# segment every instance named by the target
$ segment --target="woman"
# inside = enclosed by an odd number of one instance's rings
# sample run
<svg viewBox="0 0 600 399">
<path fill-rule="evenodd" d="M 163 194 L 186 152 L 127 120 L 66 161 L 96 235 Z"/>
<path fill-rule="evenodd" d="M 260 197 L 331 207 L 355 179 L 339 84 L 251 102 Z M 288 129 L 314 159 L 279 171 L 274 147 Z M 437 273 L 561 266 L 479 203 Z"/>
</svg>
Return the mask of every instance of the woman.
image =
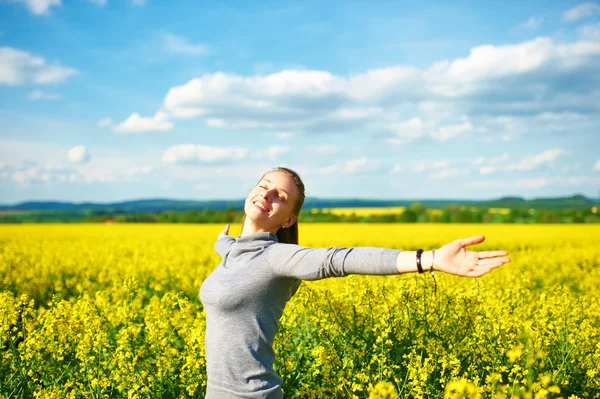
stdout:
<svg viewBox="0 0 600 399">
<path fill-rule="evenodd" d="M 311 248 L 299 246 L 297 218 L 304 202 L 304 186 L 298 175 L 288 168 L 278 167 L 266 172 L 246 198 L 244 208 L 245 212 L 241 235 L 236 238 L 228 235 L 229 225 L 220 233 L 214 248 L 223 260 L 203 283 L 200 290 L 200 297 L 206 313 L 206 360 L 208 381 L 206 399 L 249 398 L 285 399 L 281 386 L 283 381 L 273 370 L 274 353 L 272 345 L 284 307 L 299 287 L 301 280 L 312 280 L 356 274 L 391 275 L 416 271 L 437 270 L 456 275 L 474 277 L 480 276 L 509 261 L 506 251 L 471 252 L 464 248 L 469 245 L 480 243 L 485 239 L 482 235 L 451 242 L 434 251 L 416 252 L 377 247 L 329 248 Z"/>
</svg>

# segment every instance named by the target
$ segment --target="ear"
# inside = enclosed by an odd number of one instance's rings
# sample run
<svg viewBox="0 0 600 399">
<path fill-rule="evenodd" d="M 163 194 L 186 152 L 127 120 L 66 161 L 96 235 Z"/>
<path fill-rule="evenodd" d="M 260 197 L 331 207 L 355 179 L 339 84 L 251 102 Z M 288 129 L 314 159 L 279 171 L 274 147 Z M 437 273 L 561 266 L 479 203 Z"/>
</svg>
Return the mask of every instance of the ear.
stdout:
<svg viewBox="0 0 600 399">
<path fill-rule="evenodd" d="M 286 223 L 288 228 L 292 226 L 297 220 L 297 216 L 293 215 L 286 221 Z"/>
</svg>

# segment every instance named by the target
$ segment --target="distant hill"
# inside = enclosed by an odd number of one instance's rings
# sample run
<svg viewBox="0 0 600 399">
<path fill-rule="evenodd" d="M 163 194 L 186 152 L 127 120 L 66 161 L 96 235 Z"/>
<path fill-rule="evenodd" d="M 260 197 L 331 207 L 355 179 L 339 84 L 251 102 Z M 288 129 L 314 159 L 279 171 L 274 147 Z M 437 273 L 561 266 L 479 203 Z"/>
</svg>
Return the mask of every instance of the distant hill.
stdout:
<svg viewBox="0 0 600 399">
<path fill-rule="evenodd" d="M 391 200 L 369 199 L 339 199 L 306 198 L 303 209 L 320 208 L 367 207 L 409 206 L 416 202 L 431 208 L 441 208 L 452 205 L 463 206 L 478 206 L 498 208 L 539 209 L 581 209 L 591 207 L 599 203 L 600 199 L 592 199 L 579 194 L 570 197 L 525 199 L 521 197 L 504 197 L 499 199 L 485 200 Z M 153 213 L 171 211 L 214 209 L 224 210 L 230 207 L 235 210 L 243 210 L 244 200 L 204 200 L 143 199 L 137 200 L 109 203 L 80 203 L 49 201 L 32 201 L 19 203 L 12 205 L 0 205 L 0 211 L 62 211 L 98 211 L 113 212 L 117 211 L 129 213 Z"/>
</svg>

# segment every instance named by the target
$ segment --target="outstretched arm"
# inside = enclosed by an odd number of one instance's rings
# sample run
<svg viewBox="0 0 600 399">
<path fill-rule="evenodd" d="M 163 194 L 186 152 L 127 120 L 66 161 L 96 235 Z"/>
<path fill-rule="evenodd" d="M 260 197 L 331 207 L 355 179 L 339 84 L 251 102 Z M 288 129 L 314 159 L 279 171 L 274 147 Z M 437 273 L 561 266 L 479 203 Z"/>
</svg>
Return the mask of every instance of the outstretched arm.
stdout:
<svg viewBox="0 0 600 399">
<path fill-rule="evenodd" d="M 331 277 L 338 277 L 353 274 L 388 275 L 418 271 L 416 260 L 416 251 L 404 251 L 395 249 L 375 247 L 344 247 L 312 248 L 291 244 L 281 244 L 270 246 L 267 253 L 269 263 L 277 275 L 296 278 L 304 280 L 315 280 Z M 487 273 L 492 269 L 510 261 L 503 250 L 476 252 L 465 250 L 466 246 L 480 243 L 484 240 L 484 236 L 477 236 L 451 242 L 436 250 L 434 255 L 431 250 L 422 253 L 421 261 L 424 271 L 429 271 L 433 260 L 433 269 L 460 276 L 477 277 Z"/>
</svg>

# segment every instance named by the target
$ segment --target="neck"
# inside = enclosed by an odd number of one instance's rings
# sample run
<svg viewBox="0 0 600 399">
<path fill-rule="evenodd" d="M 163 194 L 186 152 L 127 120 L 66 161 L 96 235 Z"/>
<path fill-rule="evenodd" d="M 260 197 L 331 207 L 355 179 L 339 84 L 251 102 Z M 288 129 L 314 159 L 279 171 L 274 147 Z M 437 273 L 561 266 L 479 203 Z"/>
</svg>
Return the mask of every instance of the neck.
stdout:
<svg viewBox="0 0 600 399">
<path fill-rule="evenodd" d="M 260 232 L 271 232 L 276 235 L 277 231 L 272 230 L 274 229 L 268 229 L 262 226 L 257 226 L 252 219 L 246 217 L 244 223 L 241 234 L 239 235 L 242 237 L 250 234 L 254 234 Z"/>
</svg>

